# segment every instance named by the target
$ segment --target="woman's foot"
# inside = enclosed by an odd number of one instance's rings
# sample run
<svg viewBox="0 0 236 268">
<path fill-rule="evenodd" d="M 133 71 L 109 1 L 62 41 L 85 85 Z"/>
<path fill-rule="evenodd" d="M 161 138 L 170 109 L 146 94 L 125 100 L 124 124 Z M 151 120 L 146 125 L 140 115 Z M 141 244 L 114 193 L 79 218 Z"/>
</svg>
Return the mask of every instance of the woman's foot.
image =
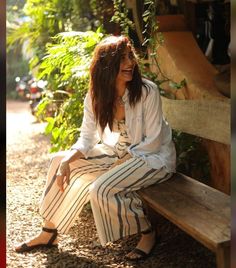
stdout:
<svg viewBox="0 0 236 268">
<path fill-rule="evenodd" d="M 156 243 L 156 232 L 152 230 L 152 231 L 149 232 L 145 234 L 143 233 L 140 240 L 135 249 L 130 252 L 126 255 L 126 257 L 128 260 L 132 260 L 136 261 L 138 260 L 142 260 L 148 257 L 151 253 Z"/>
<path fill-rule="evenodd" d="M 42 232 L 38 235 L 34 237 L 34 238 L 23 243 L 15 247 L 15 251 L 18 252 L 24 252 L 32 250 L 36 248 L 43 247 L 50 247 L 57 246 L 58 242 L 57 235 L 57 230 L 55 229 L 51 229 L 44 227 L 43 226 Z"/>
</svg>

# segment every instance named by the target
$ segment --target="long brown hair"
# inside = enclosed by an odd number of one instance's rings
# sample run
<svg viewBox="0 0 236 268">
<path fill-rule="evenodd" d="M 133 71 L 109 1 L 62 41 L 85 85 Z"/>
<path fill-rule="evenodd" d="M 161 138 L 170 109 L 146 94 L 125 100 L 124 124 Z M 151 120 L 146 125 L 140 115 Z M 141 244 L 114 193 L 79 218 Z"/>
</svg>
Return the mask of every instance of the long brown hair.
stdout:
<svg viewBox="0 0 236 268">
<path fill-rule="evenodd" d="M 109 36 L 101 41 L 95 48 L 90 69 L 90 92 L 92 99 L 92 103 L 93 109 L 95 116 L 96 121 L 101 127 L 103 132 L 107 124 L 112 131 L 115 110 L 116 90 L 116 78 L 119 72 L 121 56 L 126 47 L 130 48 L 136 58 L 135 52 L 133 47 L 130 41 L 127 37 L 123 36 Z M 127 82 L 128 96 L 129 102 L 132 107 L 141 99 L 142 93 L 142 80 L 138 65 L 136 62 L 133 73 L 133 77 L 131 81 Z"/>
</svg>

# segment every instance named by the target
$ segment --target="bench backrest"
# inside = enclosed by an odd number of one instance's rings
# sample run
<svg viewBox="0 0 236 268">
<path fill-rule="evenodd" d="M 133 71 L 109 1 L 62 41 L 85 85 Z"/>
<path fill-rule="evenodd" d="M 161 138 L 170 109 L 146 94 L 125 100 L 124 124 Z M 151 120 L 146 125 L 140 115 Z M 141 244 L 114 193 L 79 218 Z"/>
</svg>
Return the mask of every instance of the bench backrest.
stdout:
<svg viewBox="0 0 236 268">
<path fill-rule="evenodd" d="M 230 101 L 223 101 L 207 99 L 195 100 L 179 100 L 169 99 L 162 96 L 162 105 L 163 113 L 171 128 L 183 132 L 204 138 L 219 142 L 225 144 L 230 144 Z"/>
</svg>

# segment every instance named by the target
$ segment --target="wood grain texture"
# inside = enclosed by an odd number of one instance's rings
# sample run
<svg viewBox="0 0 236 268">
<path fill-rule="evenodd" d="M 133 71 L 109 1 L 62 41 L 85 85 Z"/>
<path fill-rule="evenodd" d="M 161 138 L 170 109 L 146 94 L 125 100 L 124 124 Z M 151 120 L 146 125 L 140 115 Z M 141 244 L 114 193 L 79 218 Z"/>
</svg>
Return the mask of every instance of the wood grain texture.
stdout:
<svg viewBox="0 0 236 268">
<path fill-rule="evenodd" d="M 163 97 L 161 97 L 162 101 L 162 105 L 163 113 L 171 128 L 190 134 L 222 143 L 226 144 L 230 144 L 231 139 L 230 118 L 230 101 L 208 100 L 210 99 L 204 100 L 205 99 L 197 100 L 174 100 Z"/>
<path fill-rule="evenodd" d="M 138 192 L 145 201 L 156 211 L 165 217 L 173 223 L 210 249 L 215 252 L 219 246 L 229 245 L 230 241 L 230 197 L 227 195 L 208 186 L 181 174 L 175 174 L 171 179 L 165 182 L 149 187 Z"/>
<path fill-rule="evenodd" d="M 232 267 L 230 265 L 230 247 L 219 247 L 216 253 L 217 268 L 228 268 Z"/>
<path fill-rule="evenodd" d="M 218 100 L 227 99 L 218 90 L 214 81 L 215 76 L 218 72 L 216 69 L 206 58 L 199 47 L 193 35 L 190 31 L 185 31 L 177 32 L 173 31 L 171 32 L 163 32 L 164 44 L 157 49 L 158 59 L 162 72 L 169 78 L 176 82 L 181 82 L 184 78 L 186 81 L 186 87 L 177 90 L 176 92 L 183 92 L 181 99 L 220 99 Z M 157 68 L 153 63 L 150 67 L 153 72 L 159 73 Z"/>
</svg>

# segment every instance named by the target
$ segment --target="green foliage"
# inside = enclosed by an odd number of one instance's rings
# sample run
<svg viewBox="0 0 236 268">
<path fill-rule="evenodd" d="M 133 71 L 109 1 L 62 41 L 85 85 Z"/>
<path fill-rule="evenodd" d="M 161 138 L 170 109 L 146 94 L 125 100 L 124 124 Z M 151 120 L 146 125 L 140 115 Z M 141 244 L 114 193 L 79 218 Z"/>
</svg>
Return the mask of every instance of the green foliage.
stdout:
<svg viewBox="0 0 236 268">
<path fill-rule="evenodd" d="M 41 63 L 39 67 L 39 74 L 38 78 L 46 78 L 50 83 L 50 85 L 53 85 L 52 90 L 55 88 L 74 87 L 79 79 L 77 78 L 82 78 L 87 75 L 87 72 L 90 64 L 91 56 L 94 47 L 103 35 L 98 31 L 96 33 L 91 31 L 85 32 L 67 32 L 61 33 L 52 38 L 54 43 L 48 43 L 46 47 L 47 51 L 47 55 L 43 58 Z"/>
<path fill-rule="evenodd" d="M 15 23 L 21 16 L 22 18 L 23 12 L 23 7 L 25 3 L 25 0 L 18 0 L 20 1 L 14 0 L 8 0 L 6 4 L 6 12 L 7 26 L 8 28 L 10 24 Z"/>
<path fill-rule="evenodd" d="M 130 27 L 132 29 L 134 28 L 134 24 L 128 17 L 128 9 L 127 9 L 124 1 L 122 0 L 115 0 L 113 1 L 114 9 L 114 14 L 111 20 L 111 21 L 116 23 L 120 25 L 121 29 L 121 33 L 125 35 L 128 35 Z"/>
<path fill-rule="evenodd" d="M 7 67 L 7 75 L 6 79 L 7 85 L 7 97 L 10 98 L 14 98 L 14 99 L 18 98 L 18 95 L 15 89 L 16 84 L 15 79 L 17 76 L 21 77 L 27 74 L 28 74 L 29 70 L 28 61 L 25 60 L 22 54 L 21 47 L 17 46 L 16 46 L 12 48 L 8 48 L 7 53 L 6 63 Z M 7 3 L 6 10 L 7 14 L 7 22 L 6 20 L 7 29 L 17 27 L 18 24 L 19 26 L 19 22 L 18 22 L 23 15 L 23 7 L 26 1 L 22 0 L 8 0 Z"/>
<path fill-rule="evenodd" d="M 142 33 L 144 38 L 142 45 L 143 48 L 146 48 L 146 54 L 141 55 L 140 64 L 141 69 L 143 75 L 149 78 L 157 84 L 161 90 L 161 94 L 168 96 L 164 89 L 162 89 L 161 85 L 168 82 L 170 87 L 177 90 L 185 86 L 187 81 L 184 79 L 178 83 L 172 80 L 162 73 L 158 60 L 158 55 L 157 51 L 160 46 L 163 45 L 164 41 L 162 33 L 158 32 L 159 24 L 156 18 L 157 10 L 156 12 L 157 4 L 157 0 L 143 0 L 144 7 L 144 11 L 142 15 L 143 25 L 143 29 Z M 114 14 L 111 21 L 118 23 L 120 25 L 122 34 L 129 35 L 129 30 L 134 28 L 134 24 L 128 17 L 128 10 L 124 1 L 120 0 L 113 0 L 114 8 Z M 156 74 L 150 71 L 151 66 L 154 66 L 157 71 Z M 147 55 L 149 57 L 149 61 L 147 64 Z"/>
<path fill-rule="evenodd" d="M 51 1 L 47 2 L 40 0 L 28 0 L 25 5 L 24 9 L 24 13 L 28 18 L 28 20 L 21 22 L 14 27 L 9 27 L 8 32 L 8 36 L 7 41 L 8 47 L 15 45 L 23 44 L 26 40 L 28 43 L 28 49 L 32 49 L 37 56 L 42 55 L 44 48 L 45 43 L 50 39 L 50 36 L 55 34 L 60 31 L 58 30 L 59 23 L 55 23 L 58 21 L 55 15 L 55 1 Z"/>
<path fill-rule="evenodd" d="M 208 156 L 206 151 L 201 142 L 202 141 L 199 137 L 184 133 L 173 130 L 173 140 L 175 144 L 176 148 L 177 156 L 177 170 L 189 176 L 200 179 L 205 183 L 209 180 L 210 176 L 210 164 Z"/>
<path fill-rule="evenodd" d="M 44 55 L 46 51 L 46 44 L 52 42 L 51 37 L 52 37 L 61 32 L 77 30 L 81 29 L 86 30 L 92 27 L 92 21 L 91 16 L 88 11 L 90 7 L 86 0 L 55 0 L 51 1 L 37 0 L 27 0 L 23 10 L 25 15 L 28 19 L 10 26 L 8 29 L 7 45 L 8 49 L 15 46 L 26 44 L 27 48 L 33 55 L 31 58 L 31 69 L 37 66 Z"/>
<path fill-rule="evenodd" d="M 144 12 L 142 16 L 144 24 L 143 29 L 144 42 L 143 42 L 142 46 L 147 48 L 146 50 L 148 54 L 149 58 L 149 62 L 147 65 L 146 60 L 147 55 L 142 56 L 146 65 L 142 64 L 142 68 L 144 75 L 151 79 L 158 85 L 161 90 L 161 95 L 168 95 L 162 87 L 162 83 L 168 83 L 170 87 L 177 90 L 185 86 L 187 81 L 184 79 L 178 83 L 172 80 L 165 75 L 163 73 L 160 67 L 158 60 L 158 48 L 164 44 L 164 39 L 162 33 L 158 31 L 159 27 L 159 23 L 156 18 L 157 10 L 157 0 L 144 0 Z M 151 65 L 155 67 L 156 73 L 150 72 Z"/>
<path fill-rule="evenodd" d="M 28 74 L 29 70 L 28 63 L 23 57 L 21 51 L 17 50 L 11 50 L 7 52 L 7 75 L 6 79 L 7 87 L 7 93 L 10 98 L 11 96 L 15 98 L 15 96 L 18 96 L 13 93 L 16 93 L 15 86 L 16 88 L 16 84 L 15 79 L 17 76 L 22 77 L 27 74 Z"/>
<path fill-rule="evenodd" d="M 62 104 L 58 110 L 56 115 L 53 117 L 46 117 L 47 125 L 45 129 L 45 134 L 50 135 L 51 139 L 52 146 L 50 151 L 53 152 L 64 149 L 68 149 L 77 139 L 79 134 L 79 128 L 82 122 L 83 106 L 83 101 L 85 93 L 78 90 L 72 94 L 70 98 L 66 99 Z M 47 106 L 51 104 L 51 100 L 46 98 L 45 98 L 43 102 L 39 105 L 38 110 L 38 117 L 41 109 L 47 109 Z M 85 83 L 82 89 L 82 84 L 80 88 L 84 91 L 87 89 Z"/>
<path fill-rule="evenodd" d="M 79 128 L 82 121 L 84 96 L 88 90 L 89 78 L 89 69 L 92 53 L 96 44 L 102 39 L 103 35 L 98 28 L 97 32 L 90 31 L 84 32 L 67 32 L 56 35 L 53 39 L 53 43 L 47 45 L 47 54 L 43 59 L 39 68 L 39 77 L 48 80 L 51 87 L 48 92 L 39 105 L 37 115 L 39 117 L 45 117 L 45 116 L 52 105 L 59 102 L 55 99 L 55 95 L 61 90 L 68 93 L 68 98 L 61 98 L 61 105 L 57 105 L 54 115 L 46 118 L 47 123 L 46 134 L 51 135 L 51 140 L 52 146 L 51 151 L 56 151 L 69 148 L 77 139 L 79 134 Z"/>
<path fill-rule="evenodd" d="M 152 57 L 156 56 L 156 52 L 155 52 L 159 46 L 163 44 L 163 38 L 162 34 L 157 32 L 159 27 L 158 22 L 156 18 L 156 1 L 144 0 L 144 4 L 145 10 L 142 16 L 144 22 L 143 33 L 145 37 L 142 46 L 146 46 L 150 48 L 151 50 L 150 56 Z"/>
</svg>

